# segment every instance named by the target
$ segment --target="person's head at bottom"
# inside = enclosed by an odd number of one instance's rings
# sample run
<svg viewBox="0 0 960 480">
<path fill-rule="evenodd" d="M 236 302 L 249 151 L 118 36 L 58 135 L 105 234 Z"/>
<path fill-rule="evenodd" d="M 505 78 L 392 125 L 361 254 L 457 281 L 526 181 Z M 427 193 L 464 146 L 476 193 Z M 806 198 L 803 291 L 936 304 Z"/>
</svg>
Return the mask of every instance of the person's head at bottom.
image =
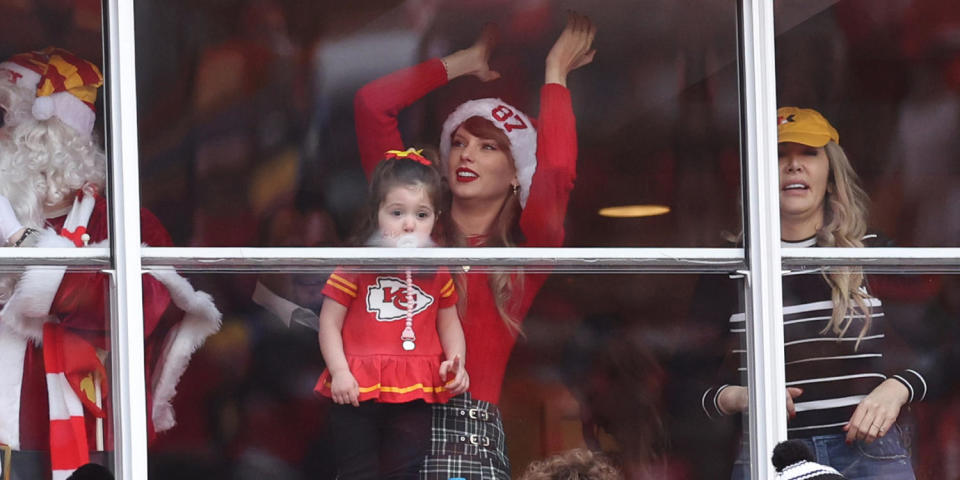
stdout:
<svg viewBox="0 0 960 480">
<path fill-rule="evenodd" d="M 829 480 L 846 479 L 838 471 L 831 467 L 822 465 L 814 462 L 815 457 L 806 444 L 798 440 L 789 440 L 780 443 L 773 449 L 772 462 L 778 474 L 777 478 L 783 480 Z"/>
<path fill-rule="evenodd" d="M 114 476 L 106 467 L 93 463 L 88 463 L 75 470 L 66 480 L 114 480 Z"/>
<path fill-rule="evenodd" d="M 624 477 L 619 470 L 606 455 L 581 448 L 576 448 L 530 464 L 520 480 L 618 480 Z"/>
</svg>

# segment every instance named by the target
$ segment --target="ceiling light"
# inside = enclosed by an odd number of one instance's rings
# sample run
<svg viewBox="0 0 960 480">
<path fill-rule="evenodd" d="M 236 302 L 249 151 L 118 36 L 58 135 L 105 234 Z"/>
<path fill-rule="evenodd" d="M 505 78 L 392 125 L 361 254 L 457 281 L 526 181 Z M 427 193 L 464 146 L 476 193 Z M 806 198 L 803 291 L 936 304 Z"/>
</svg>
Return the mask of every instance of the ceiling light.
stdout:
<svg viewBox="0 0 960 480">
<path fill-rule="evenodd" d="M 659 205 L 626 205 L 622 206 L 618 206 L 602 208 L 597 212 L 600 216 L 616 218 L 632 218 L 653 216 L 667 214 L 670 210 L 669 206 Z"/>
</svg>

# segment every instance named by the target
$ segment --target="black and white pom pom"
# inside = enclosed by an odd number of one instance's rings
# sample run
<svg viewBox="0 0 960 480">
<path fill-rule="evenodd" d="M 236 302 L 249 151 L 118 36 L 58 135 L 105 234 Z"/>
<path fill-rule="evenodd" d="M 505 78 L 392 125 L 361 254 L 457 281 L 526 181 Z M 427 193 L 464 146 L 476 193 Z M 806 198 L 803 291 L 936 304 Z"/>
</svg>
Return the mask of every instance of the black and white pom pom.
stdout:
<svg viewBox="0 0 960 480">
<path fill-rule="evenodd" d="M 804 460 L 813 462 L 815 458 L 813 454 L 806 444 L 801 441 L 795 440 L 789 440 L 779 443 L 773 450 L 772 462 L 777 472 L 781 472 L 786 467 Z"/>
</svg>

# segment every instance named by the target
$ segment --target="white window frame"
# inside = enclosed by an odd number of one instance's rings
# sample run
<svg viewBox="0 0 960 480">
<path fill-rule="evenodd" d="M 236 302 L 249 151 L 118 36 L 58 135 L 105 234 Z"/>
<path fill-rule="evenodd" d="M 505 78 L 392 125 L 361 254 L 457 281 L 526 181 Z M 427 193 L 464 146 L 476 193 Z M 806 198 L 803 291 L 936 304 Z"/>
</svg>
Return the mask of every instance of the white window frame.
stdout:
<svg viewBox="0 0 960 480">
<path fill-rule="evenodd" d="M 739 0 L 741 127 L 744 187 L 745 248 L 716 249 L 706 248 L 500 248 L 419 250 L 414 258 L 409 250 L 332 248 L 140 248 L 138 145 L 133 0 L 104 0 L 105 127 L 110 166 L 111 249 L 30 249 L 27 257 L 22 249 L 0 249 L 0 268 L 11 270 L 38 265 L 84 266 L 107 271 L 111 280 L 111 334 L 113 351 L 116 478 L 147 478 L 147 424 L 142 321 L 126 321 L 143 317 L 141 276 L 145 269 L 170 265 L 185 270 L 258 271 L 307 269 L 349 263 L 361 265 L 496 265 L 542 267 L 580 272 L 744 272 L 748 280 L 745 299 L 751 318 L 779 318 L 782 312 L 781 269 L 810 265 L 847 265 L 899 272 L 956 271 L 960 264 L 960 248 L 801 249 L 780 247 L 776 163 L 766 160 L 776 156 L 774 26 L 771 0 Z M 774 445 L 786 437 L 782 322 L 748 322 L 750 401 L 749 429 L 752 478 L 766 480 L 776 478 L 767 458 Z"/>
</svg>

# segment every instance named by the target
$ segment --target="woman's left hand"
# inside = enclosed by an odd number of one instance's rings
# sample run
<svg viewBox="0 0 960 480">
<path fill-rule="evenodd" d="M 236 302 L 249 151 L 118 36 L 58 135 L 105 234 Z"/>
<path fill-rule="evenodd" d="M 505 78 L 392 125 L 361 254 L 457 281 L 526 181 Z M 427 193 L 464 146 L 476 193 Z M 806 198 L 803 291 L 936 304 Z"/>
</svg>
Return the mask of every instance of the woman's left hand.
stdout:
<svg viewBox="0 0 960 480">
<path fill-rule="evenodd" d="M 567 25 L 551 49 L 546 59 L 545 83 L 557 83 L 566 87 L 566 78 L 569 73 L 576 69 L 591 63 L 595 54 L 592 44 L 596 33 L 596 28 L 589 18 L 571 11 L 568 15 Z"/>
<path fill-rule="evenodd" d="M 857 440 L 862 440 L 869 444 L 886 434 L 898 418 L 901 407 L 909 400 L 909 392 L 904 385 L 894 379 L 887 379 L 875 388 L 860 402 L 850 420 L 842 429 L 847 432 L 846 442 L 851 443 Z"/>
<path fill-rule="evenodd" d="M 444 387 L 454 396 L 459 395 L 465 392 L 469 387 L 469 377 L 463 365 L 459 355 L 455 355 L 453 358 L 442 362 L 440 366 L 439 373 L 442 379 L 446 382 Z M 447 381 L 448 375 L 453 373 L 453 380 Z"/>
</svg>

